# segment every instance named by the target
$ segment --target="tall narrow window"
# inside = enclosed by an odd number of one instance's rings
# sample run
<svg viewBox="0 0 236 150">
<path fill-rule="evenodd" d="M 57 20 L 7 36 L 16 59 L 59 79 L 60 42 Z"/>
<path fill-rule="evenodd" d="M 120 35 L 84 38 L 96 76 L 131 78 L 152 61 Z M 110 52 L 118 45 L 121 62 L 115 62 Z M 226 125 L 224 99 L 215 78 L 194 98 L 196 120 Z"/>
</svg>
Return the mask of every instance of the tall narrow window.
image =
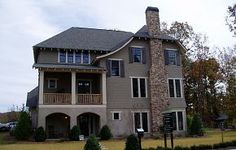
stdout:
<svg viewBox="0 0 236 150">
<path fill-rule="evenodd" d="M 60 58 L 59 62 L 62 63 L 66 63 L 66 51 L 61 50 L 59 53 L 59 58 Z"/>
<path fill-rule="evenodd" d="M 178 112 L 178 124 L 179 130 L 183 130 L 183 113 L 182 112 Z"/>
<path fill-rule="evenodd" d="M 120 74 L 120 61 L 118 60 L 112 60 L 111 63 L 111 75 L 114 76 L 119 76 Z"/>
<path fill-rule="evenodd" d="M 138 79 L 137 78 L 133 78 L 132 80 L 133 84 L 133 97 L 139 97 L 138 84 Z"/>
<path fill-rule="evenodd" d="M 140 117 L 140 113 L 134 113 L 135 129 L 135 130 L 139 128 L 141 128 Z"/>
<path fill-rule="evenodd" d="M 140 78 L 140 93 L 141 97 L 146 97 L 146 83 L 144 78 Z"/>
<path fill-rule="evenodd" d="M 67 62 L 69 63 L 73 63 L 74 55 L 72 51 L 68 51 L 67 56 Z"/>
<path fill-rule="evenodd" d="M 148 118 L 147 113 L 144 113 L 143 111 L 142 116 L 142 127 L 144 131 L 144 132 L 148 132 Z"/>
<path fill-rule="evenodd" d="M 181 91 L 180 80 L 175 80 L 176 93 L 176 97 L 181 97 Z"/>
<path fill-rule="evenodd" d="M 81 52 L 76 52 L 75 55 L 75 63 L 81 64 Z"/>
<path fill-rule="evenodd" d="M 142 50 L 143 49 L 134 47 L 132 48 L 133 58 L 133 62 L 141 62 L 142 56 Z"/>
<path fill-rule="evenodd" d="M 169 79 L 169 93 L 170 97 L 174 97 L 174 80 L 173 79 Z"/>
<path fill-rule="evenodd" d="M 173 130 L 176 130 L 177 129 L 176 118 L 176 112 L 172 112 L 172 116 L 173 124 Z"/>
<path fill-rule="evenodd" d="M 88 51 L 84 51 L 83 54 L 83 64 L 89 64 L 89 52 Z"/>
</svg>

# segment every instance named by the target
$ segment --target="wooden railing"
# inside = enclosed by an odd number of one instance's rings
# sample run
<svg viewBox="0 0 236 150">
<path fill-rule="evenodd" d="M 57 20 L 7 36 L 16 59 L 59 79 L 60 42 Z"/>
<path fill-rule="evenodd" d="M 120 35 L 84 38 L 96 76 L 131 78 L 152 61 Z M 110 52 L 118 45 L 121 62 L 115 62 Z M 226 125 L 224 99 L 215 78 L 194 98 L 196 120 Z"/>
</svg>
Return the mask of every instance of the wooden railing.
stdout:
<svg viewBox="0 0 236 150">
<path fill-rule="evenodd" d="M 77 94 L 77 100 L 76 104 L 81 105 L 98 105 L 102 104 L 102 95 L 100 94 Z"/>
<path fill-rule="evenodd" d="M 47 105 L 64 105 L 71 104 L 71 93 L 44 93 L 44 98 L 43 96 L 44 104 Z"/>
</svg>

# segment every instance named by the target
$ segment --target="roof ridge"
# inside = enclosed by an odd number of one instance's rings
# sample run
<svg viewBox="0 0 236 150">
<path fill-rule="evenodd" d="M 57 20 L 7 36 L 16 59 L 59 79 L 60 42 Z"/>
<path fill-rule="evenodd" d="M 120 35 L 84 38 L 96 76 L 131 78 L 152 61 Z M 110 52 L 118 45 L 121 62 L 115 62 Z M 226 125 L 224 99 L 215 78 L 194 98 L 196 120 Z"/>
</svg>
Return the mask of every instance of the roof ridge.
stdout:
<svg viewBox="0 0 236 150">
<path fill-rule="evenodd" d="M 117 29 L 118 30 L 114 29 L 108 29 L 100 28 L 86 27 L 70 27 L 76 29 L 80 29 L 93 30 L 97 30 L 108 31 L 119 32 L 123 32 L 130 33 L 135 34 L 130 31 L 125 31 Z"/>
</svg>

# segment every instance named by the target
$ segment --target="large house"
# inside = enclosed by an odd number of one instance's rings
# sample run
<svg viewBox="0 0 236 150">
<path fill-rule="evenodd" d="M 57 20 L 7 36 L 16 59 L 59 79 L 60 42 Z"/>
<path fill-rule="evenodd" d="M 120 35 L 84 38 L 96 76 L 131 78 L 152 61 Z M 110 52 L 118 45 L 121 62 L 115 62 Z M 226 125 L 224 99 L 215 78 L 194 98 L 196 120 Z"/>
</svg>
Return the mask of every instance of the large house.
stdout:
<svg viewBox="0 0 236 150">
<path fill-rule="evenodd" d="M 77 124 L 80 128 L 81 132 L 84 136 L 97 135 L 100 129 L 104 125 L 109 125 L 114 137 L 122 137 L 135 132 L 136 128 L 143 128 L 146 136 L 154 136 L 158 134 L 162 125 L 162 114 L 167 112 L 172 113 L 175 133 L 184 134 L 186 130 L 186 106 L 183 89 L 183 79 L 181 63 L 181 54 L 185 49 L 177 40 L 169 36 L 162 34 L 160 30 L 159 11 L 157 7 L 148 7 L 146 10 L 146 24 L 136 33 L 112 30 L 73 27 L 46 40 L 34 46 L 33 45 L 34 59 L 33 67 L 38 70 L 38 86 L 28 93 L 27 102 L 31 115 L 33 126 L 36 127 L 42 126 L 46 131 L 48 138 L 53 138 L 66 137 L 70 129 Z"/>
</svg>

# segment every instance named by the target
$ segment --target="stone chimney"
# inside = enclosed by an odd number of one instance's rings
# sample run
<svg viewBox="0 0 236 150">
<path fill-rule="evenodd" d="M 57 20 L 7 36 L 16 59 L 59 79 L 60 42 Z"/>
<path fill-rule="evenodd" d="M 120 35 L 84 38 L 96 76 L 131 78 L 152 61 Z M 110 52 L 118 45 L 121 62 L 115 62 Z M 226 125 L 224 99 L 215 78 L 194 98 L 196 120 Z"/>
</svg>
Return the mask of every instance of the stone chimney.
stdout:
<svg viewBox="0 0 236 150">
<path fill-rule="evenodd" d="M 146 12 L 146 21 L 148 29 L 149 35 L 154 38 L 155 38 L 159 37 L 157 36 L 160 35 L 160 26 L 159 13 L 159 9 L 156 7 L 147 7 Z"/>
<path fill-rule="evenodd" d="M 146 10 L 146 21 L 150 38 L 149 44 L 150 48 L 150 62 L 149 79 L 150 99 L 150 103 L 151 123 L 152 135 L 155 136 L 159 133 L 160 129 L 160 127 L 162 124 L 162 112 L 167 109 L 168 103 L 167 93 L 168 88 L 167 83 L 167 73 L 165 68 L 164 53 L 163 49 L 162 48 L 162 41 L 159 39 L 160 35 L 160 28 L 159 13 L 159 9 L 155 7 L 148 7 Z"/>
</svg>

